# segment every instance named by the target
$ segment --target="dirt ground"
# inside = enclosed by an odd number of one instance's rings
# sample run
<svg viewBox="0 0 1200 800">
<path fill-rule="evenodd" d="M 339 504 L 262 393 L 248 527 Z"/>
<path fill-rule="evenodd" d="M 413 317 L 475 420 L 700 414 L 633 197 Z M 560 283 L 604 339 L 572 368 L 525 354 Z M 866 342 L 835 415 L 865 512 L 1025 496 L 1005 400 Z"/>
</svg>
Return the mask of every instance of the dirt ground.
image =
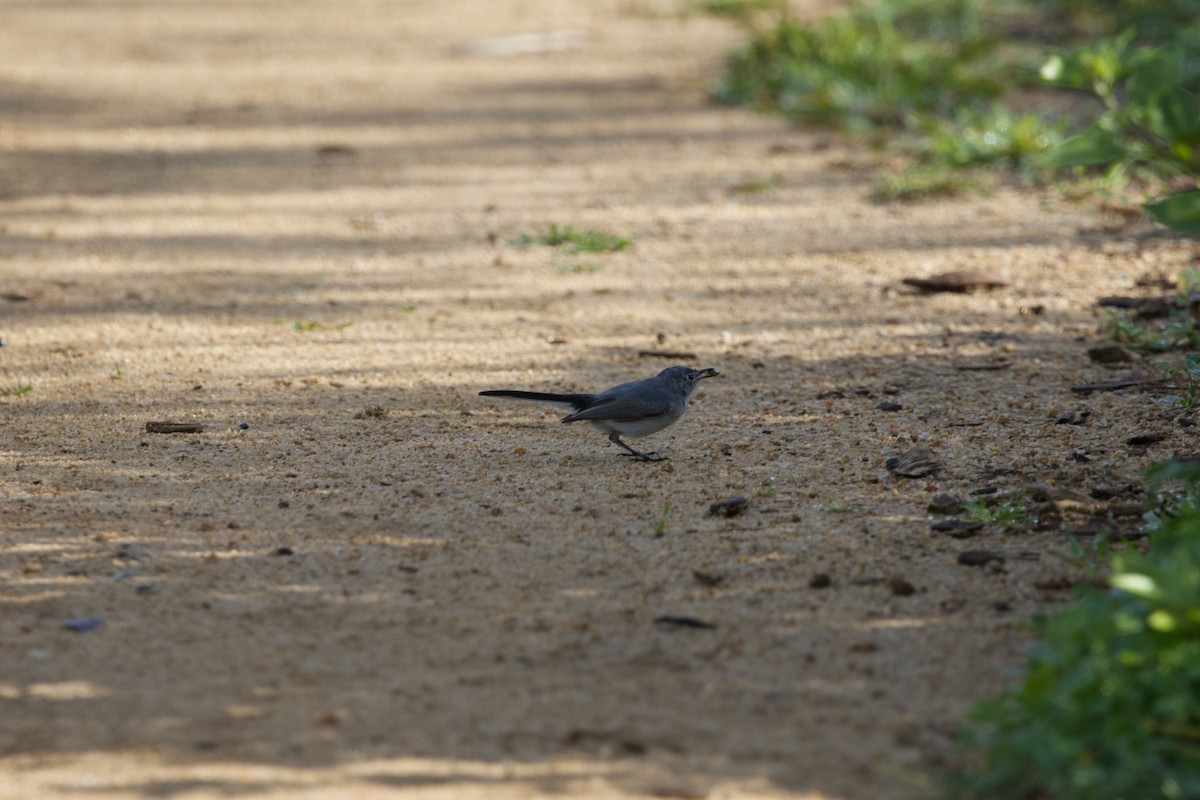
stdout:
<svg viewBox="0 0 1200 800">
<path fill-rule="evenodd" d="M 991 195 L 905 206 L 870 203 L 873 157 L 834 138 L 708 101 L 732 27 L 647 0 L 562 1 L 5 0 L 0 13 L 0 532 L 0 796 L 7 798 L 751 797 L 889 800 L 928 792 L 969 703 L 1009 685 L 1021 663 L 1031 616 L 1061 607 L 1082 570 L 1053 555 L 1119 503 L 1137 503 L 1140 471 L 1152 458 L 1196 447 L 1149 391 L 1072 393 L 1071 388 L 1118 374 L 1088 361 L 1086 347 L 1104 340 L 1097 296 L 1133 292 L 1136 280 L 1185 269 L 1195 250 L 1168 239 L 1140 237 L 1050 191 L 1003 187 Z M 556 409 L 477 397 L 482 388 L 595 389 L 650 375 L 676 361 L 723 371 L 701 385 L 687 417 L 641 444 L 671 456 L 660 464 L 630 463 L 594 429 L 559 425 Z M 967 540 L 931 530 L 931 497 L 1033 488 L 1033 496 L 1102 508 L 1016 533 L 991 524 Z M 552 223 L 614 231 L 636 242 L 624 252 L 586 256 L 511 243 Z M 919 294 L 900 280 L 966 267 L 997 272 L 1013 285 L 971 295 Z M 895 477 L 884 462 L 922 444 L 944 463 L 929 477 Z M 146 434 L 146 422 L 201 422 L 202 434 Z M 750 501 L 740 516 L 710 516 L 709 505 L 734 494 Z M 957 563 L 969 549 L 1003 556 L 984 567 Z M 1162 434 L 1148 446 L 1127 444 L 1137 434 Z M 1154 375 L 1152 358 L 1124 369 Z"/>
</svg>

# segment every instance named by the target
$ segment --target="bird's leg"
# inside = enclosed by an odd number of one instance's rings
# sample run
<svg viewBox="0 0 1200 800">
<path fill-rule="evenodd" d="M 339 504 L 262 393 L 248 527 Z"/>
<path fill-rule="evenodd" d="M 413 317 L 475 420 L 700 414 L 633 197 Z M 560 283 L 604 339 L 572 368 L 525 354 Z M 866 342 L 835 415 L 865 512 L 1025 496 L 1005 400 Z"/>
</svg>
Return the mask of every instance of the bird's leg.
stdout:
<svg viewBox="0 0 1200 800">
<path fill-rule="evenodd" d="M 614 443 L 628 451 L 628 455 L 630 455 L 637 461 L 644 462 L 656 462 L 668 460 L 665 456 L 658 456 L 656 452 L 644 453 L 633 448 L 619 438 L 619 432 L 613 431 L 608 438 L 610 442 Z M 623 457 L 627 454 L 619 454 Z"/>
</svg>

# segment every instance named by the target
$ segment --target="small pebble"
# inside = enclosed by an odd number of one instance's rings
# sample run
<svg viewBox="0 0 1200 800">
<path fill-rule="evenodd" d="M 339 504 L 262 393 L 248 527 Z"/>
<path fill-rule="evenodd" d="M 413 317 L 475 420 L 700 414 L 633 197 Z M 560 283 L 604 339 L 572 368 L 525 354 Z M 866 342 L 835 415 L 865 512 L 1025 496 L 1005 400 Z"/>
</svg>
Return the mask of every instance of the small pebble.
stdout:
<svg viewBox="0 0 1200 800">
<path fill-rule="evenodd" d="M 739 495 L 736 495 L 714 502 L 709 506 L 708 513 L 711 516 L 732 517 L 742 514 L 748 507 L 749 501 L 743 496 Z"/>
<path fill-rule="evenodd" d="M 87 617 L 81 617 L 65 621 L 62 626 L 68 630 L 76 632 L 88 632 L 101 628 L 105 623 L 105 618 L 98 616 L 89 616 Z"/>
<path fill-rule="evenodd" d="M 246 430 L 250 427 L 249 423 L 245 422 L 241 422 L 240 424 L 239 422 L 238 428 L 242 430 Z"/>
<path fill-rule="evenodd" d="M 825 573 L 818 573 L 810 579 L 809 584 L 810 587 L 819 589 L 829 587 L 832 582 L 830 576 Z"/>
<path fill-rule="evenodd" d="M 1110 344 L 1088 348 L 1087 354 L 1093 362 L 1101 364 L 1119 364 L 1132 363 L 1135 357 L 1119 344 Z"/>
<path fill-rule="evenodd" d="M 903 410 L 904 406 L 899 403 L 888 401 L 882 401 L 876 407 L 876 409 L 887 412 L 897 412 Z"/>
<path fill-rule="evenodd" d="M 285 546 L 281 546 L 274 551 L 274 555 L 279 556 L 290 556 L 294 555 L 294 551 L 292 548 Z"/>
<path fill-rule="evenodd" d="M 277 507 L 282 509 L 290 507 L 290 503 L 286 500 L 280 500 Z"/>
<path fill-rule="evenodd" d="M 937 522 L 930 526 L 933 532 L 946 533 L 955 538 L 968 538 L 975 535 L 984 527 L 984 523 L 977 521 L 951 519 Z"/>
<path fill-rule="evenodd" d="M 893 595 L 898 596 L 910 596 L 916 593 L 916 588 L 909 582 L 903 578 L 895 577 L 889 580 L 889 587 Z"/>
<path fill-rule="evenodd" d="M 958 564 L 969 566 L 982 566 L 993 563 L 1003 564 L 1005 560 L 1005 556 L 1000 553 L 992 551 L 967 551 L 960 553 L 957 559 Z"/>
<path fill-rule="evenodd" d="M 931 513 L 935 514 L 952 515 L 962 513 L 964 507 L 960 499 L 948 493 L 942 493 L 935 496 L 927 506 L 927 510 Z"/>
</svg>

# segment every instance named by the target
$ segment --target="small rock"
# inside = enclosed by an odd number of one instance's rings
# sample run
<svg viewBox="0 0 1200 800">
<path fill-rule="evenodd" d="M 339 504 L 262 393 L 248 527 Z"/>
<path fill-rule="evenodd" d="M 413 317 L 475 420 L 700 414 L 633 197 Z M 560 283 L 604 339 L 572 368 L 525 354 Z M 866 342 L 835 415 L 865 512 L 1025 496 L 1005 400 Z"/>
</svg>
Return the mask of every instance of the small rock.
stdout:
<svg viewBox="0 0 1200 800">
<path fill-rule="evenodd" d="M 1133 436 L 1126 440 L 1126 443 L 1131 446 L 1145 446 L 1161 442 L 1168 438 L 1166 433 L 1147 433 Z"/>
<path fill-rule="evenodd" d="M 894 577 L 889 580 L 889 587 L 893 595 L 898 596 L 910 596 L 916 593 L 916 589 L 911 583 L 904 579 L 899 577 Z"/>
<path fill-rule="evenodd" d="M 68 630 L 75 632 L 88 632 L 99 629 L 105 624 L 105 618 L 101 616 L 88 616 L 68 620 L 63 623 L 63 627 Z"/>
<path fill-rule="evenodd" d="M 928 505 L 927 509 L 930 513 L 948 515 L 960 514 L 965 509 L 960 499 L 948 493 L 942 493 L 935 496 Z"/>
<path fill-rule="evenodd" d="M 708 587 L 714 587 L 720 584 L 724 580 L 724 576 L 712 574 L 696 570 L 692 570 L 692 575 L 695 580 L 701 584 Z"/>
<path fill-rule="evenodd" d="M 279 556 L 290 556 L 294 555 L 294 551 L 292 548 L 285 546 L 281 546 L 274 551 L 274 555 Z"/>
<path fill-rule="evenodd" d="M 1091 361 L 1104 365 L 1125 364 L 1135 361 L 1133 355 L 1119 344 L 1110 344 L 1088 348 L 1087 353 Z"/>
<path fill-rule="evenodd" d="M 1091 415 L 1090 410 L 1084 410 L 1074 411 L 1063 414 L 1056 418 L 1056 424 L 1085 425 Z"/>
<path fill-rule="evenodd" d="M 239 422 L 238 428 L 242 430 L 246 430 L 250 427 L 249 423 L 245 422 L 241 422 L 240 424 Z"/>
<path fill-rule="evenodd" d="M 129 543 L 124 543 L 119 546 L 117 551 L 113 557 L 118 560 L 137 561 L 146 560 L 149 555 L 145 548 Z"/>
<path fill-rule="evenodd" d="M 882 401 L 876 407 L 876 409 L 887 412 L 897 412 L 903 410 L 904 406 L 902 404 L 889 401 Z"/>
<path fill-rule="evenodd" d="M 711 516 L 718 516 L 727 518 L 737 516 L 741 514 L 748 508 L 749 502 L 744 496 L 739 495 L 736 495 L 714 502 L 709 506 L 708 513 Z"/>
<path fill-rule="evenodd" d="M 941 469 L 942 464 L 931 448 L 922 446 L 913 449 L 898 457 L 888 459 L 885 463 L 886 468 L 895 475 L 905 477 L 916 478 L 925 477 L 935 473 Z"/>
<path fill-rule="evenodd" d="M 984 527 L 984 523 L 977 521 L 951 519 L 937 522 L 932 525 L 931 529 L 936 532 L 949 534 L 951 537 L 960 539 L 969 538 L 975 535 Z"/>
<path fill-rule="evenodd" d="M 284 509 L 290 507 L 290 503 L 286 500 L 281 500 L 277 505 L 278 508 Z"/>
<path fill-rule="evenodd" d="M 818 573 L 810 579 L 808 586 L 812 588 L 821 589 L 831 586 L 832 582 L 830 576 L 825 573 Z"/>
<path fill-rule="evenodd" d="M 957 559 L 957 563 L 961 565 L 972 566 L 982 566 L 993 563 L 1002 564 L 1005 562 L 1005 556 L 1001 553 L 994 551 L 989 551 L 979 550 L 977 551 L 967 551 L 960 553 Z"/>
</svg>

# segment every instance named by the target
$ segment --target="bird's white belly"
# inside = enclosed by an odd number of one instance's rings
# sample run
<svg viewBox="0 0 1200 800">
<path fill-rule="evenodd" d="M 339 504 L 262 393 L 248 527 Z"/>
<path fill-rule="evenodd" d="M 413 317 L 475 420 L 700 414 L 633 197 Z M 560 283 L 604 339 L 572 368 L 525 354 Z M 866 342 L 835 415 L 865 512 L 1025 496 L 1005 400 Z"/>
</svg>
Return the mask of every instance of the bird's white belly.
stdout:
<svg viewBox="0 0 1200 800">
<path fill-rule="evenodd" d="M 676 415 L 666 414 L 655 417 L 633 421 L 609 420 L 589 420 L 593 426 L 606 432 L 611 432 L 615 431 L 621 435 L 634 438 L 646 436 L 657 432 L 667 427 L 677 420 L 682 414 Z"/>
</svg>

